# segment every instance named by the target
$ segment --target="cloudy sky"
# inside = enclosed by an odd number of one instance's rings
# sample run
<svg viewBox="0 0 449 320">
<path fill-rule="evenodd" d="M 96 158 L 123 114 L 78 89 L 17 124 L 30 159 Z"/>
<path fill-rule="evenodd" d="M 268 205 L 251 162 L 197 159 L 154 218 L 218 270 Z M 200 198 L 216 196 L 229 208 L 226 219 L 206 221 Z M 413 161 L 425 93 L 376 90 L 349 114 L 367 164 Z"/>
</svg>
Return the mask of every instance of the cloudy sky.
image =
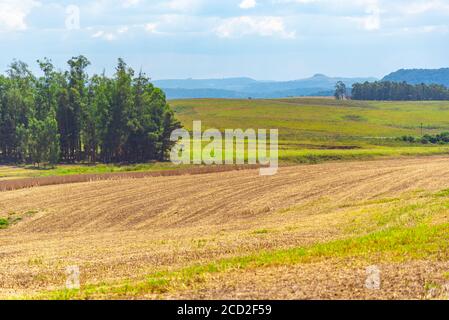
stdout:
<svg viewBox="0 0 449 320">
<path fill-rule="evenodd" d="M 12 59 L 17 58 L 35 67 L 35 59 L 50 57 L 58 67 L 63 68 L 67 59 L 74 55 L 85 54 L 92 62 L 91 73 L 106 70 L 112 74 L 117 57 L 122 57 L 136 69 L 142 69 L 154 79 L 171 78 L 193 78 L 247 76 L 262 80 L 284 80 L 301 78 L 320 73 L 336 76 L 382 76 L 399 68 L 430 68 L 449 67 L 449 0 L 165 0 L 94 0 L 74 1 L 30 0 L 0 0 L 0 71 L 5 70 Z"/>
</svg>

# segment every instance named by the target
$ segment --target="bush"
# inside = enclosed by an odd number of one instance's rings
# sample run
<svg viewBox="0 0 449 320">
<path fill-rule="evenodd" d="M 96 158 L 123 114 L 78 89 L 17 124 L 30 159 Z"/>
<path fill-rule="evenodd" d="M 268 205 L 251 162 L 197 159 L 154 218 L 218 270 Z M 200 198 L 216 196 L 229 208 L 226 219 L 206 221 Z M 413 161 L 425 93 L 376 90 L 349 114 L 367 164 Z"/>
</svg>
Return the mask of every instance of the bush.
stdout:
<svg viewBox="0 0 449 320">
<path fill-rule="evenodd" d="M 421 142 L 423 144 L 445 144 L 449 143 L 449 132 L 443 132 L 443 133 L 435 135 L 431 135 L 427 134 L 422 137 Z"/>
<path fill-rule="evenodd" d="M 411 143 L 415 143 L 416 142 L 416 138 L 412 136 L 403 136 L 398 140 Z"/>
<path fill-rule="evenodd" d="M 9 225 L 9 221 L 7 219 L 1 218 L 0 219 L 0 229 L 6 229 Z"/>
</svg>

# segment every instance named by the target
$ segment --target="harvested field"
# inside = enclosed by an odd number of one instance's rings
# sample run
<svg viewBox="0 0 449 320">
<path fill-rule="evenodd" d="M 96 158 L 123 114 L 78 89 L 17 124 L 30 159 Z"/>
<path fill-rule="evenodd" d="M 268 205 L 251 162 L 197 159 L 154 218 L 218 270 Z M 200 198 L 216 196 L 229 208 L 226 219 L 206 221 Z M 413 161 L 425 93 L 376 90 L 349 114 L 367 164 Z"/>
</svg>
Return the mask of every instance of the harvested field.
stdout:
<svg viewBox="0 0 449 320">
<path fill-rule="evenodd" d="M 65 184 L 106 180 L 135 179 L 150 177 L 167 176 L 192 175 L 219 172 L 225 172 L 229 171 L 253 169 L 260 167 L 256 165 L 236 165 L 234 166 L 213 166 L 203 167 L 205 166 L 191 167 L 186 169 L 153 171 L 149 172 L 136 172 L 114 173 L 91 174 L 69 175 L 65 176 L 43 177 L 30 178 L 14 179 L 2 181 L 0 179 L 0 192 L 34 187 Z"/>
<path fill-rule="evenodd" d="M 152 176 L 133 179 L 123 176 L 118 180 L 94 181 L 0 192 L 0 218 L 16 217 L 14 222 L 0 232 L 0 298 L 38 297 L 43 298 L 289 298 L 427 298 L 429 288 L 439 288 L 438 294 L 442 294 L 449 270 L 449 236 L 446 225 L 449 221 L 449 157 L 427 157 L 363 162 L 334 163 L 280 168 L 279 174 L 271 177 L 259 177 L 258 169 L 175 176 Z M 384 288 L 375 292 L 364 289 L 364 269 L 373 264 L 379 265 L 385 272 Z M 82 291 L 64 291 L 65 267 L 77 264 L 81 270 Z"/>
</svg>

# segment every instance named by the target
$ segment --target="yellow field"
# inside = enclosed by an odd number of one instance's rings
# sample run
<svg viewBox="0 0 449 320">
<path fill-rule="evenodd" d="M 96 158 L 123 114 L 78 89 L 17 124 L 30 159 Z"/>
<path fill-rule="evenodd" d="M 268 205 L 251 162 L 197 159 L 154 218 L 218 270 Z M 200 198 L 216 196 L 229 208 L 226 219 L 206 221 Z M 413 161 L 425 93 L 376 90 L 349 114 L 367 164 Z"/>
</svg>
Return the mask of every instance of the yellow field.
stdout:
<svg viewBox="0 0 449 320">
<path fill-rule="evenodd" d="M 48 186 L 0 193 L 0 218 L 9 219 L 10 225 L 0 231 L 0 298 L 43 298 L 48 299 L 97 298 L 232 298 L 294 299 L 299 298 L 438 298 L 444 296 L 449 276 L 449 157 L 425 157 L 284 167 L 273 177 L 260 177 L 257 170 L 206 174 L 197 176 L 157 177 Z M 81 267 L 81 291 L 65 291 L 65 267 L 73 265 Z M 376 264 L 382 271 L 382 290 L 365 289 L 365 268 Z"/>
</svg>

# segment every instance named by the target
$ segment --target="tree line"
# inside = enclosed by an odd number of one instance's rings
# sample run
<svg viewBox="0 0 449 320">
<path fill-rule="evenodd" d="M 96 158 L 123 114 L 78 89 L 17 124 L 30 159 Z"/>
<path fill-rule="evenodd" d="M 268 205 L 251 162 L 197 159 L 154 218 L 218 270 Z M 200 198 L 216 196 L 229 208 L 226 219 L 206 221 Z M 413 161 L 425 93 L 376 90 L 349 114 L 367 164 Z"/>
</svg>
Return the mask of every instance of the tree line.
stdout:
<svg viewBox="0 0 449 320">
<path fill-rule="evenodd" d="M 85 72 L 90 63 L 86 57 L 80 56 L 68 60 L 68 71 L 57 71 L 48 58 L 37 61 L 43 74 L 37 78 L 24 62 L 14 61 L 10 66 L 5 75 L 0 75 L 0 161 L 22 163 L 52 163 L 65 162 L 70 163 L 82 161 L 111 163 L 116 162 L 144 162 L 152 160 L 163 160 L 172 146 L 170 135 L 172 131 L 181 127 L 166 101 L 165 94 L 159 89 L 154 87 L 147 76 L 141 72 L 137 74 L 120 58 L 113 77 L 108 77 L 104 74 L 90 76 Z"/>
<path fill-rule="evenodd" d="M 420 101 L 443 100 L 449 100 L 449 89 L 442 85 L 434 84 L 427 85 L 425 84 L 412 85 L 405 82 L 398 82 L 380 81 L 378 82 L 373 82 L 357 83 L 353 85 L 351 97 L 354 100 L 368 100 L 391 101 Z"/>
<path fill-rule="evenodd" d="M 411 143 L 432 144 L 449 144 L 449 132 L 441 132 L 443 133 L 433 135 L 427 134 L 426 134 L 421 137 L 407 136 L 408 135 L 398 138 L 399 141 Z"/>
</svg>

